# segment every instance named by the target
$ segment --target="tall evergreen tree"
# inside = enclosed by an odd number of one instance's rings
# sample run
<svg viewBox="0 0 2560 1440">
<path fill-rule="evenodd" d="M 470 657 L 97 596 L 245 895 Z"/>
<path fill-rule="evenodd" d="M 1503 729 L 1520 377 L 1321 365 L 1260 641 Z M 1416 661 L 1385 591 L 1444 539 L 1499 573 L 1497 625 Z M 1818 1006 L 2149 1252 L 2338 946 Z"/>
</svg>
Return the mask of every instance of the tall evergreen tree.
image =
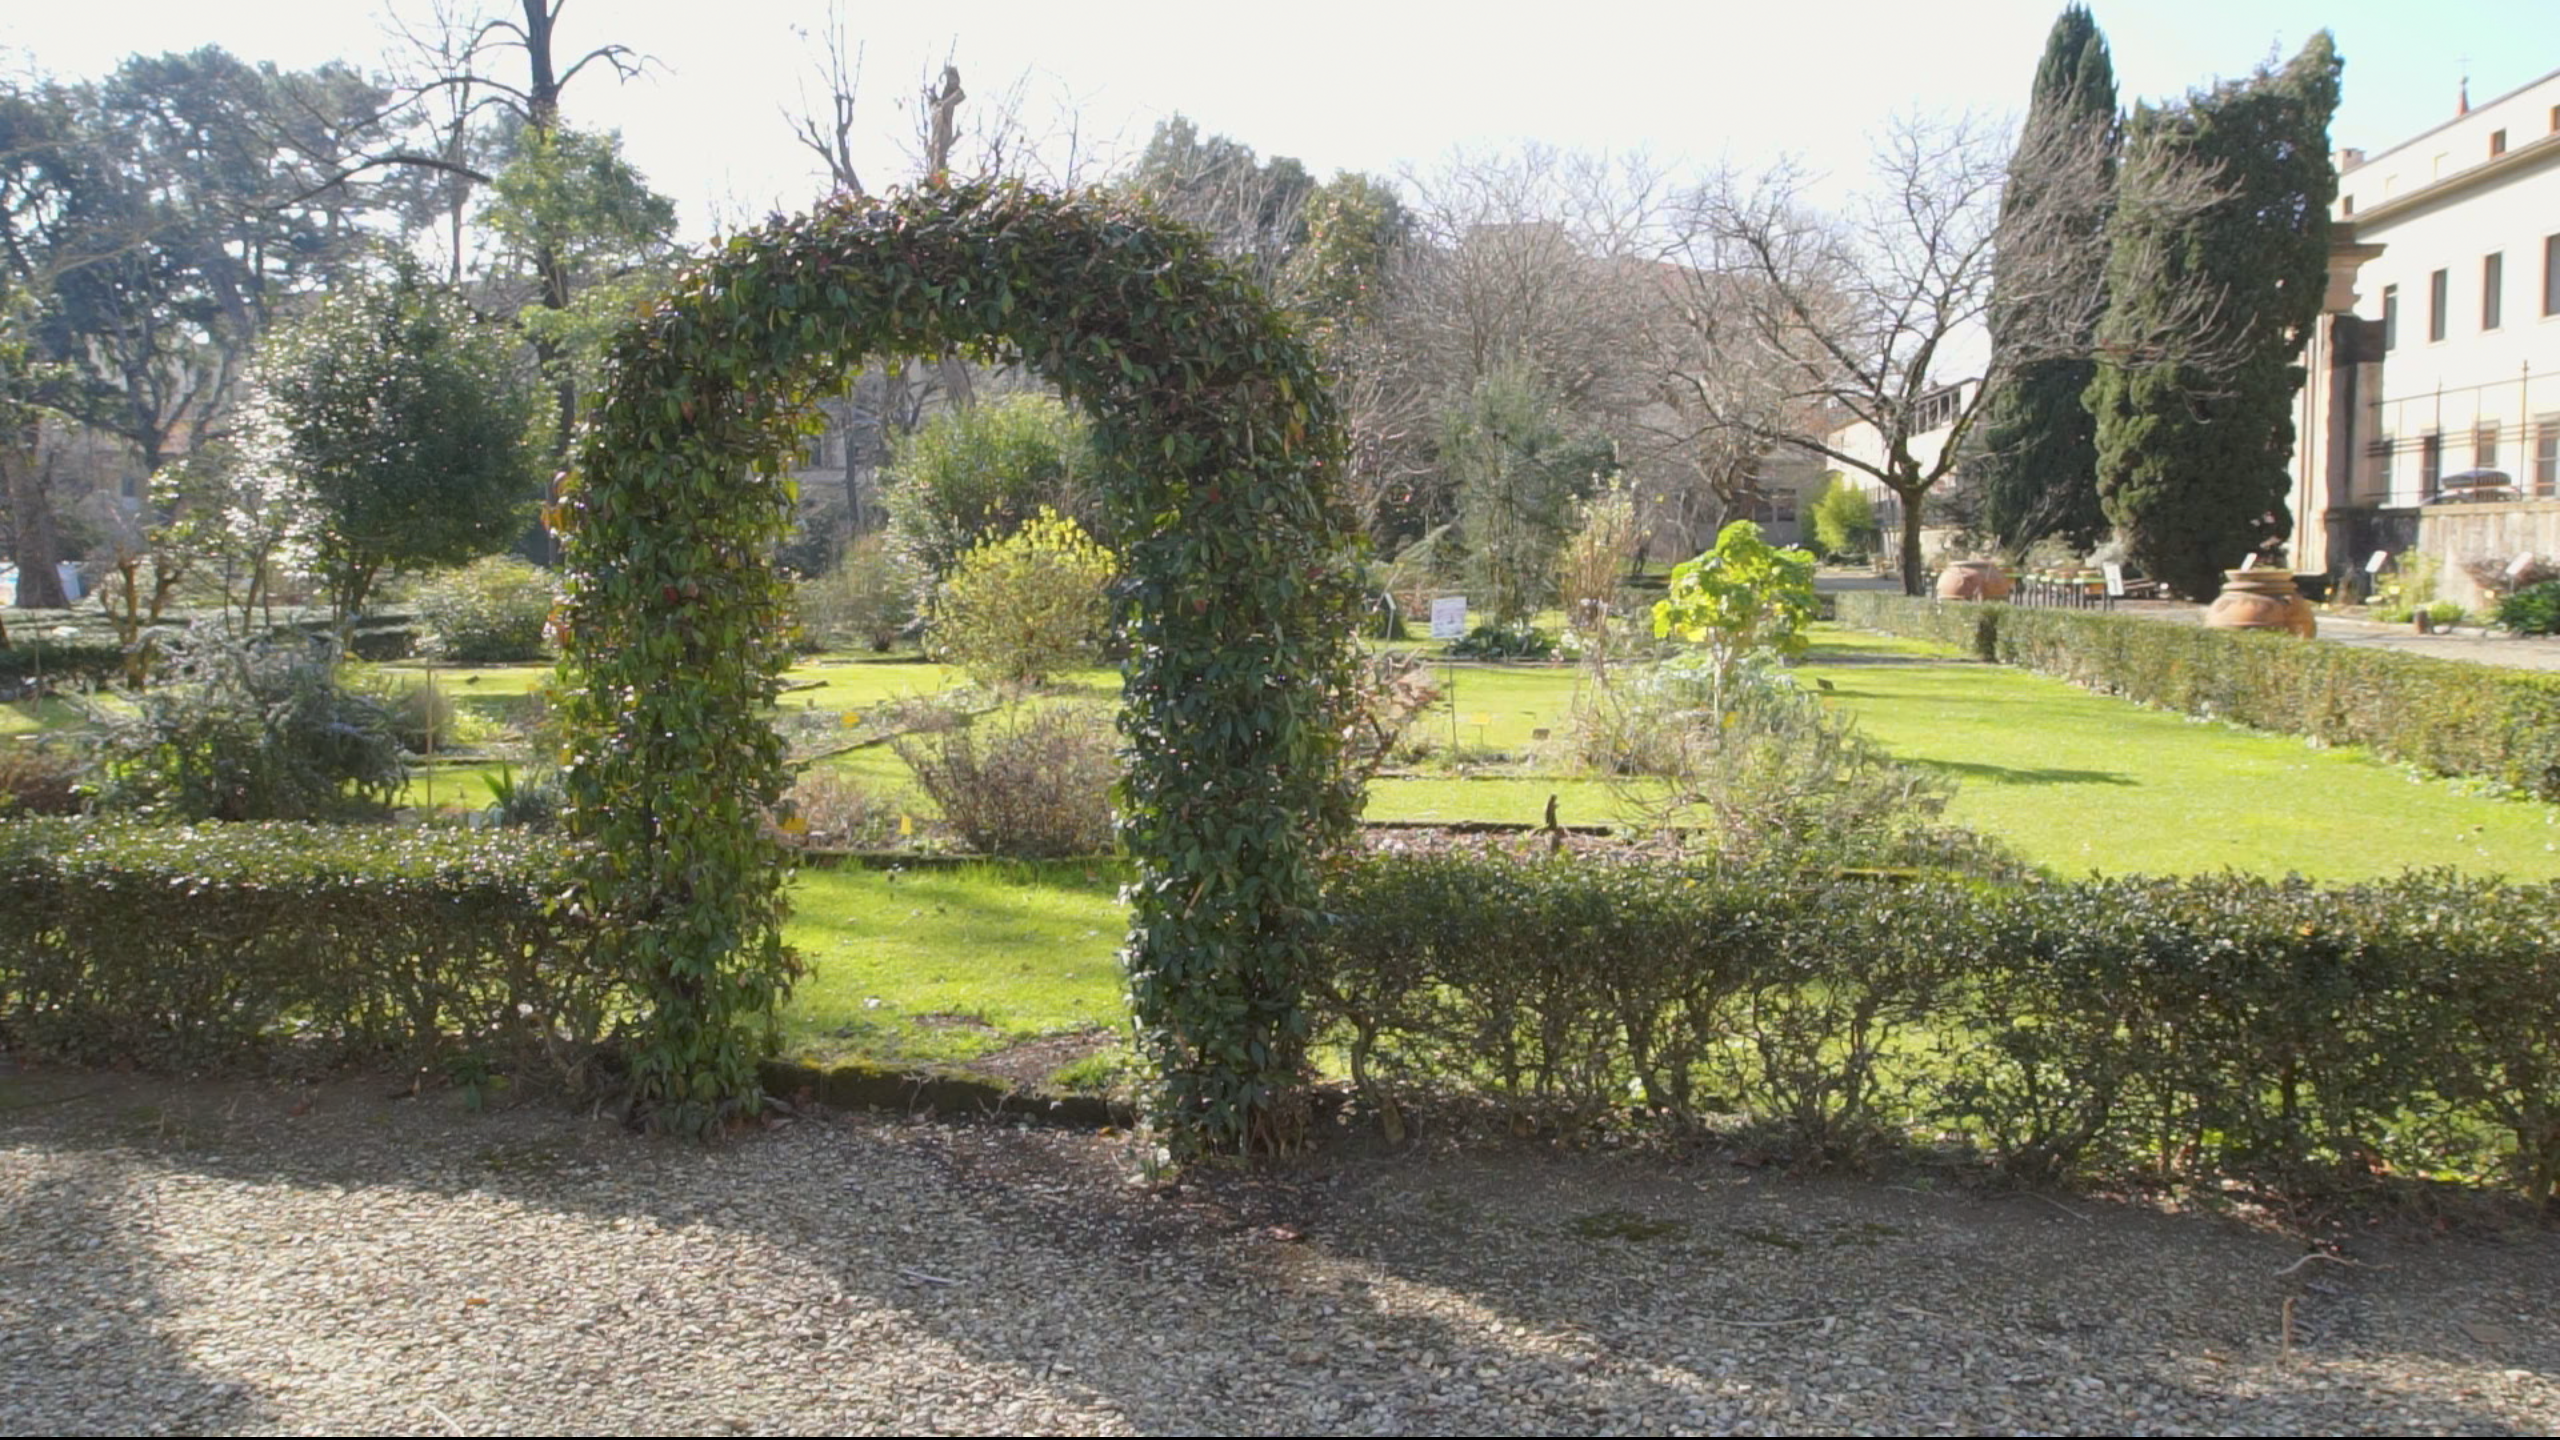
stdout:
<svg viewBox="0 0 2560 1440">
<path fill-rule="evenodd" d="M 2096 420 L 2099 488 L 2109 518 L 2125 530 L 2132 559 L 2191 599 L 2212 595 L 2224 569 L 2286 537 L 2293 404 L 2306 376 L 2298 356 L 2323 307 L 2330 211 L 2338 183 L 2326 133 L 2339 96 L 2340 61 L 2325 30 L 2279 71 L 2266 69 L 2161 109 L 2139 108 L 2132 119 L 2108 261 L 2109 309 L 2097 335 L 2100 360 L 2087 400 Z M 2182 214 L 2143 206 L 2143 172 L 2177 165 L 2212 167 L 2224 190 L 2217 201 Z M 2199 292 L 2219 296 L 2213 324 L 2173 325 L 2164 319 Z"/>
<path fill-rule="evenodd" d="M 2113 201 L 2121 128 L 2109 48 L 2090 11 L 2075 2 L 2056 19 L 2036 74 L 2030 107 L 2003 189 L 2001 222 L 2004 244 L 1994 268 L 1991 314 L 1994 376 L 2006 376 L 1986 403 L 1976 472 L 1987 522 L 2003 548 L 2016 553 L 2048 535 L 2060 535 L 2077 550 L 2089 549 L 2108 527 L 2097 494 L 2094 422 L 2082 400 L 2096 369 L 2086 349 L 2098 319 L 2107 253 L 2102 239 Z"/>
</svg>

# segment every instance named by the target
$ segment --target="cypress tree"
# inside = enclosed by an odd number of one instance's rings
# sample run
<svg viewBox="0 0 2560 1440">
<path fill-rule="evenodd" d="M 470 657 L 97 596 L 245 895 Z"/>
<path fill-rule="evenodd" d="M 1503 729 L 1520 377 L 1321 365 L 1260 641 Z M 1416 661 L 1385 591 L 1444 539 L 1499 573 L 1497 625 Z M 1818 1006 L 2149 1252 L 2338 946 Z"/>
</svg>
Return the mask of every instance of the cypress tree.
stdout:
<svg viewBox="0 0 2560 1440">
<path fill-rule="evenodd" d="M 2098 334 L 2099 364 L 2087 398 L 2096 420 L 2099 489 L 2108 516 L 2125 531 L 2132 560 L 2191 599 L 2213 595 L 2222 571 L 2287 536 L 2293 404 L 2305 377 L 2298 355 L 2322 311 L 2335 174 L 2326 132 L 2339 95 L 2340 62 L 2325 30 L 2285 67 L 2191 94 L 2182 104 L 2137 110 L 2131 123 L 2106 275 L 2110 304 Z M 2215 174 L 2221 193 L 2205 205 L 2177 210 L 2143 205 L 2143 170 Z M 2197 295 L 2216 300 L 2210 324 L 2192 324 Z"/>
<path fill-rule="evenodd" d="M 1979 432 L 1984 450 L 1975 464 L 1985 522 L 2004 549 L 2016 554 L 2048 535 L 2061 535 L 2076 550 L 2087 551 L 2108 528 L 2097 494 L 2094 421 L 2082 400 L 2096 369 L 2086 350 L 2097 321 L 2107 256 L 2103 235 L 2112 205 L 2121 130 L 2109 48 L 2090 11 L 2076 3 L 2066 7 L 2051 29 L 2002 199 L 2003 247 L 1995 262 L 1990 312 L 1997 388 L 1987 401 Z"/>
</svg>

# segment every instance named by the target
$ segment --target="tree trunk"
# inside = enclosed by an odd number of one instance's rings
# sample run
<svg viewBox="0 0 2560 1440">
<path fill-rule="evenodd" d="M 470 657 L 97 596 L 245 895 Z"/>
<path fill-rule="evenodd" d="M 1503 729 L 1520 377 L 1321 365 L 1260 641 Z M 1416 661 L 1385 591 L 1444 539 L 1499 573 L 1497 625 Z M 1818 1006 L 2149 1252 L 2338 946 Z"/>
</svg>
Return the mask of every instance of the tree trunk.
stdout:
<svg viewBox="0 0 2560 1440">
<path fill-rule="evenodd" d="M 48 479 L 38 462 L 36 429 L 31 424 L 19 434 L 0 438 L 0 470 L 5 470 L 6 491 L 15 537 L 12 558 L 19 571 L 13 603 L 21 609 L 62 609 L 70 606 L 57 569 L 60 546 Z"/>
<path fill-rule="evenodd" d="M 1902 500 L 1903 512 L 1900 554 L 1900 565 L 1903 594 L 1918 597 L 1928 593 L 1922 562 L 1923 549 L 1922 544 L 1923 499 L 1926 491 L 1906 492 L 1897 489 L 1894 493 Z"/>
</svg>

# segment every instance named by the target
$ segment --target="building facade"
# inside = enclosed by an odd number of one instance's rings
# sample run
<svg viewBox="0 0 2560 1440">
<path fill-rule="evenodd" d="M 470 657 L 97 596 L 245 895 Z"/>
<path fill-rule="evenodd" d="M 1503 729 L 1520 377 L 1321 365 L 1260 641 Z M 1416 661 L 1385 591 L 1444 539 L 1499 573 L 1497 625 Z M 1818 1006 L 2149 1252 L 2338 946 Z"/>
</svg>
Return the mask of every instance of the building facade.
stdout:
<svg viewBox="0 0 2560 1440">
<path fill-rule="evenodd" d="M 2309 376 L 2297 420 L 2293 561 L 2299 571 L 2358 568 L 2376 551 L 2430 553 L 2444 566 L 2446 594 L 2470 604 L 2479 598 L 2465 564 L 2526 554 L 2560 555 L 2560 70 L 2377 154 L 2342 151 L 2329 315 L 2304 354 Z"/>
</svg>

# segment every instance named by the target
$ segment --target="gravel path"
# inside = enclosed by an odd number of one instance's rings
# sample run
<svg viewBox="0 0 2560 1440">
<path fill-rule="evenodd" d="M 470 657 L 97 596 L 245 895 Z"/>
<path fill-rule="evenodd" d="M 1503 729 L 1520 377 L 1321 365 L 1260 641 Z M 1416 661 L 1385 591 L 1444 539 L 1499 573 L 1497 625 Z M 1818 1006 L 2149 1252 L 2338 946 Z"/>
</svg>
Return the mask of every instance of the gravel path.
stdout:
<svg viewBox="0 0 2560 1440">
<path fill-rule="evenodd" d="M 0 1431 L 15 1434 L 172 1432 L 1719 1433 L 2549 1433 L 2560 1416 L 2560 1233 L 2376 1237 L 2351 1246 L 2352 1263 L 2294 1263 L 2301 1245 L 2226 1221 L 2098 1205 L 1786 1180 L 1711 1161 L 1683 1166 L 1531 1151 L 1336 1158 L 1273 1178 L 1156 1189 L 1132 1182 L 1126 1145 L 1110 1138 L 863 1118 L 800 1121 L 714 1149 L 647 1141 L 539 1106 L 469 1116 L 443 1100 L 387 1101 L 381 1081 L 311 1090 L 177 1084 L 58 1072 L 0 1077 Z"/>
</svg>

